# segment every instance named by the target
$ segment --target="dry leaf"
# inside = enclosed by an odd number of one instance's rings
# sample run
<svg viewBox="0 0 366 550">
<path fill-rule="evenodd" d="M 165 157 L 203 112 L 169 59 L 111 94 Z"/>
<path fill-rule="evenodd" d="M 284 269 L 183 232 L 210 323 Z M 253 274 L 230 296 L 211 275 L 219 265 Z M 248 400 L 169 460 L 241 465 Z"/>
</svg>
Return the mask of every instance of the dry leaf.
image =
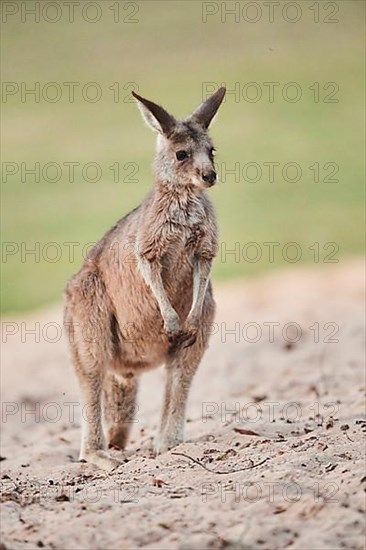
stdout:
<svg viewBox="0 0 366 550">
<path fill-rule="evenodd" d="M 251 430 L 242 428 L 234 428 L 234 431 L 242 435 L 260 436 L 260 434 Z"/>
<path fill-rule="evenodd" d="M 164 485 L 169 485 L 164 481 L 162 479 L 154 478 L 153 481 L 153 486 L 155 486 L 159 488 L 160 488 Z"/>
</svg>

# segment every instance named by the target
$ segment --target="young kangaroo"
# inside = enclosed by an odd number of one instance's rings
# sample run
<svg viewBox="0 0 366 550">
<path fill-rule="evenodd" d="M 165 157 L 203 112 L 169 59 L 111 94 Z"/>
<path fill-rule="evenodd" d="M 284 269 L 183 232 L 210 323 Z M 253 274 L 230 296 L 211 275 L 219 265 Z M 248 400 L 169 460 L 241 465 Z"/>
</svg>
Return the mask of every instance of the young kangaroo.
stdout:
<svg viewBox="0 0 366 550">
<path fill-rule="evenodd" d="M 83 401 L 83 431 L 80 458 L 108 471 L 122 464 L 106 452 L 103 424 L 106 431 L 108 447 L 124 449 L 134 415 L 138 376 L 144 371 L 165 364 L 166 370 L 166 387 L 159 434 L 155 446 L 156 453 L 163 452 L 183 442 L 185 410 L 190 384 L 207 345 L 209 334 L 208 328 L 214 317 L 215 306 L 210 279 L 212 262 L 217 252 L 217 226 L 213 207 L 205 191 L 215 183 L 214 149 L 207 130 L 225 95 L 225 89 L 221 88 L 200 105 L 189 118 L 179 121 L 158 105 L 133 93 L 145 121 L 158 135 L 155 162 L 155 186 L 142 204 L 119 221 L 90 252 L 81 269 L 69 282 L 65 291 L 65 325 L 69 338 L 72 360 L 79 380 Z"/>
</svg>

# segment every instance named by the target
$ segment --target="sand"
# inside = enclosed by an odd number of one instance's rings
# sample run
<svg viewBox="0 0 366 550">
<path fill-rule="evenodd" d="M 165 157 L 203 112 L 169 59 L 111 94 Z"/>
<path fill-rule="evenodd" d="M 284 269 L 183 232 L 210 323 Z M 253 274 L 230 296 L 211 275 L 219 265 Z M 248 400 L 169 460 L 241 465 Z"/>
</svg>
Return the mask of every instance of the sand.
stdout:
<svg viewBox="0 0 366 550">
<path fill-rule="evenodd" d="M 81 410 L 76 380 L 69 362 L 66 340 L 61 329 L 62 309 L 60 305 L 23 319 L 3 320 L 2 375 L 1 519 L 2 549 L 185 549 L 365 549 L 365 472 L 364 279 L 363 262 L 354 261 L 315 268 L 294 268 L 249 281 L 240 281 L 215 288 L 218 308 L 214 335 L 192 386 L 188 409 L 185 443 L 155 458 L 150 445 L 157 429 L 165 375 L 162 368 L 143 375 L 137 417 L 126 454 L 127 463 L 110 475 L 78 460 Z"/>
</svg>

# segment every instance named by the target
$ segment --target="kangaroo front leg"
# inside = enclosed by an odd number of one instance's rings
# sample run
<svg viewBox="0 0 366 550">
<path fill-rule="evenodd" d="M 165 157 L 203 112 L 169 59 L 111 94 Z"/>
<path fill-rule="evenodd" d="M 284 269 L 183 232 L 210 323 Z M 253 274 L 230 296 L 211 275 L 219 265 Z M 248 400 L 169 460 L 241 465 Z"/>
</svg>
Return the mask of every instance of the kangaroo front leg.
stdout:
<svg viewBox="0 0 366 550">
<path fill-rule="evenodd" d="M 138 256 L 138 265 L 141 273 L 146 283 L 150 288 L 158 304 L 164 323 L 164 327 L 167 333 L 169 339 L 172 339 L 180 333 L 181 325 L 179 317 L 169 300 L 164 287 L 161 275 L 161 267 L 159 262 L 155 260 L 151 261 L 148 260 L 142 256 Z"/>
<path fill-rule="evenodd" d="M 185 343 L 186 347 L 193 344 L 196 339 L 204 301 L 208 284 L 209 282 L 212 265 L 212 260 L 202 258 L 195 256 L 193 267 L 193 298 L 191 308 L 186 320 L 185 327 L 185 331 L 189 333 L 191 336 Z"/>
<path fill-rule="evenodd" d="M 192 305 L 187 320 L 196 320 L 200 318 L 204 300 L 210 276 L 213 261 L 195 256 L 193 270 L 193 296 Z"/>
</svg>

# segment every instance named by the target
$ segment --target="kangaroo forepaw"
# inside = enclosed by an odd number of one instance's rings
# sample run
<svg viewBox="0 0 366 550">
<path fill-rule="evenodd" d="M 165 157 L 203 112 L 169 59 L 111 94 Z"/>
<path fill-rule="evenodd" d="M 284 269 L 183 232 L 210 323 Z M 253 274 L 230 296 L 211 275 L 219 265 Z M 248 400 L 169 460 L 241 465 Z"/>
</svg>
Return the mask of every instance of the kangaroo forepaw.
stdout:
<svg viewBox="0 0 366 550">
<path fill-rule="evenodd" d="M 175 352 L 183 348 L 187 348 L 191 346 L 196 342 L 197 336 L 197 328 L 187 328 L 172 336 L 168 336 L 168 340 L 170 344 L 169 349 L 170 354 Z"/>
</svg>

